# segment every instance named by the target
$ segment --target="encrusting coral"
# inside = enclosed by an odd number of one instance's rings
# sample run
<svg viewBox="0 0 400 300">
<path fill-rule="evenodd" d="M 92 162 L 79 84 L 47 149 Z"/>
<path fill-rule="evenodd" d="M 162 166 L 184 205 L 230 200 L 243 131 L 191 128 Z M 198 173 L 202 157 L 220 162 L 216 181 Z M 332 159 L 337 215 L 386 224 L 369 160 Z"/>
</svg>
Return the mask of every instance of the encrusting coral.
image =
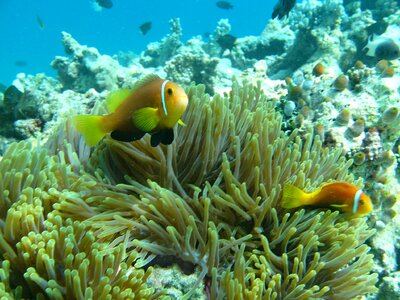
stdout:
<svg viewBox="0 0 400 300">
<path fill-rule="evenodd" d="M 118 142 L 108 137 L 90 153 L 68 123 L 48 144 L 48 151 L 21 143 L 8 150 L 0 164 L 0 185 L 2 212 L 0 248 L 2 252 L 1 292 L 15 295 L 22 291 L 16 286 L 28 286 L 31 294 L 41 293 L 50 298 L 84 297 L 97 294 L 97 299 L 105 299 L 106 294 L 123 298 L 147 298 L 155 297 L 154 291 L 145 283 L 152 267 L 146 267 L 156 256 L 173 255 L 200 268 L 199 283 L 204 277 L 207 282 L 205 291 L 209 299 L 349 299 L 375 291 L 376 274 L 372 273 L 373 263 L 366 241 L 374 232 L 368 227 L 364 218 L 346 219 L 337 212 L 315 209 L 292 211 L 283 210 L 279 204 L 284 183 L 289 182 L 303 189 L 313 189 L 328 181 L 355 181 L 348 170 L 352 162 L 341 156 L 341 149 L 324 149 L 319 138 L 310 132 L 301 137 L 296 129 L 288 135 L 281 130 L 282 117 L 274 109 L 275 102 L 267 99 L 260 87 L 234 81 L 230 94 L 210 96 L 204 93 L 204 86 L 191 86 L 187 91 L 191 103 L 183 119 L 187 126 L 176 128 L 175 141 L 169 146 L 151 147 L 149 137 L 130 143 Z M 3 179 L 20 174 L 19 185 Z M 18 149 L 22 149 L 29 158 L 22 163 Z M 29 221 L 24 224 L 11 221 L 23 218 Z M 99 280 L 102 273 L 107 283 Z"/>
</svg>

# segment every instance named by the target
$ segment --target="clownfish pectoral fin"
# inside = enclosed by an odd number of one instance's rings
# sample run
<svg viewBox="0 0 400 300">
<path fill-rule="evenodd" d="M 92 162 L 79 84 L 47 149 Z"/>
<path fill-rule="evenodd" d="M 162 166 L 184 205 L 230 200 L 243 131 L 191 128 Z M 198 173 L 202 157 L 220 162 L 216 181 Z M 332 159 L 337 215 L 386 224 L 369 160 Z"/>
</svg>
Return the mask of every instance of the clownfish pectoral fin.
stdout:
<svg viewBox="0 0 400 300">
<path fill-rule="evenodd" d="M 132 118 L 134 123 L 136 127 L 142 131 L 146 132 L 150 132 L 155 129 L 158 125 L 160 121 L 157 108 L 147 107 L 145 108 L 139 109 L 134 112 Z"/>
<path fill-rule="evenodd" d="M 283 190 L 283 194 L 281 202 L 281 207 L 289 209 L 294 208 L 305 205 L 308 205 L 308 198 L 309 198 L 307 193 L 302 191 L 301 189 L 291 184 L 285 184 Z"/>
<path fill-rule="evenodd" d="M 115 112 L 116 110 L 121 104 L 132 92 L 131 90 L 127 89 L 122 89 L 111 93 L 106 100 L 106 106 L 109 112 Z"/>
<path fill-rule="evenodd" d="M 182 126 L 186 126 L 186 125 L 180 118 L 178 121 L 178 124 Z"/>
<path fill-rule="evenodd" d="M 77 130 L 84 138 L 87 144 L 91 147 L 97 144 L 107 133 L 103 128 L 102 123 L 103 116 L 87 115 L 82 115 L 78 116 L 75 116 L 72 121 L 74 126 Z"/>
</svg>

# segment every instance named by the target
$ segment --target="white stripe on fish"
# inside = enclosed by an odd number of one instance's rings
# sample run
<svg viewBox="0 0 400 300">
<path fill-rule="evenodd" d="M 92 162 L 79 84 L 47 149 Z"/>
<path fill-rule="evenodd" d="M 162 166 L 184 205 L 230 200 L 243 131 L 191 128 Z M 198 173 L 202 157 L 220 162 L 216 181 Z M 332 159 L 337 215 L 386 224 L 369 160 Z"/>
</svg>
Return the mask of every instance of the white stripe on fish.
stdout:
<svg viewBox="0 0 400 300">
<path fill-rule="evenodd" d="M 168 114 L 166 106 L 165 97 L 165 96 L 164 92 L 166 83 L 168 83 L 169 80 L 165 80 L 162 84 L 161 89 L 162 104 L 164 112 L 167 117 Z"/>
</svg>

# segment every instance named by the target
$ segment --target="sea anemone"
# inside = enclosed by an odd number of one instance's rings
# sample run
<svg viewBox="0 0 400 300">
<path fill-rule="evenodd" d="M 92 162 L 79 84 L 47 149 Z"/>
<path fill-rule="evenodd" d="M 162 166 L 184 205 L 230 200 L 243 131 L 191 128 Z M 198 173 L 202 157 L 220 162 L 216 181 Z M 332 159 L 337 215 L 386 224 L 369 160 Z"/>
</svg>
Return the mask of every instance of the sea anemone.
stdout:
<svg viewBox="0 0 400 300">
<path fill-rule="evenodd" d="M 34 297 L 56 299 L 66 298 L 75 299 L 91 298 L 95 299 L 116 298 L 120 297 L 133 299 L 152 298 L 155 290 L 146 285 L 146 279 L 151 272 L 151 268 L 145 270 L 134 267 L 136 263 L 140 264 L 141 254 L 133 251 L 126 253 L 128 236 L 117 245 L 97 241 L 93 231 L 82 222 L 65 217 L 61 217 L 59 212 L 66 203 L 71 203 L 70 199 L 76 200 L 81 192 L 90 190 L 102 182 L 87 174 L 79 174 L 73 171 L 72 164 L 66 163 L 62 150 L 57 156 L 50 156 L 44 147 L 33 147 L 28 141 L 12 144 L 0 162 L 1 223 L 0 246 L 2 260 L 0 294 L 13 299 L 30 299 Z M 94 214 L 93 209 L 82 201 L 77 201 L 74 208 L 80 210 L 84 219 Z"/>
<path fill-rule="evenodd" d="M 393 77 L 395 73 L 395 69 L 391 66 L 389 67 L 388 67 L 380 74 L 384 77 Z"/>
<path fill-rule="evenodd" d="M 293 86 L 289 86 L 288 94 L 290 99 L 294 99 L 295 100 L 301 98 L 303 94 L 303 88 L 299 85 L 291 85 Z"/>
<path fill-rule="evenodd" d="M 358 60 L 357 60 L 354 65 L 354 68 L 357 69 L 364 69 L 365 67 L 365 65 L 362 61 Z"/>
<path fill-rule="evenodd" d="M 324 74 L 326 70 L 326 68 L 322 63 L 318 63 L 314 66 L 313 70 L 313 74 L 316 76 L 320 76 Z"/>
<path fill-rule="evenodd" d="M 375 68 L 377 72 L 382 73 L 385 69 L 389 67 L 389 64 L 388 60 L 382 59 L 383 60 L 379 60 L 376 65 Z"/>
<path fill-rule="evenodd" d="M 365 218 L 345 219 L 336 211 L 314 209 L 287 211 L 280 207 L 283 184 L 288 182 L 308 191 L 328 181 L 346 181 L 360 185 L 347 170 L 352 163 L 341 156 L 342 149 L 324 149 L 319 136 L 308 132 L 300 134 L 297 128 L 288 134 L 282 130 L 282 117 L 274 108 L 276 104 L 262 93 L 261 85 L 239 84 L 234 80 L 231 92 L 223 96 L 217 95 L 210 99 L 202 85 L 188 87 L 189 107 L 183 119 L 188 126 L 176 128 L 176 138 L 170 146 L 151 147 L 149 137 L 130 143 L 119 142 L 108 137 L 90 153 L 83 151 L 83 144 L 67 123 L 62 135 L 67 140 L 60 143 L 59 133 L 49 143 L 48 150 L 21 143 L 13 146 L 0 163 L 0 189 L 5 196 L 1 201 L 3 222 L 0 244 L 2 252 L 4 274 L 15 274 L 2 277 L 4 293 L 16 295 L 23 287 L 26 297 L 45 296 L 51 298 L 117 297 L 124 298 L 153 298 L 157 296 L 145 281 L 152 268 L 142 269 L 157 256 L 174 256 L 199 267 L 199 282 L 205 277 L 210 280 L 209 295 L 212 299 L 253 298 L 275 299 L 280 298 L 304 299 L 333 297 L 346 300 L 375 290 L 376 274 L 371 273 L 373 262 L 365 241 L 375 232 L 367 227 Z M 17 214 L 10 210 L 19 200 L 31 205 Z M 18 181 L 3 180 L 20 173 Z M 18 224 L 22 217 L 28 224 Z"/>
<path fill-rule="evenodd" d="M 338 91 L 342 91 L 346 89 L 348 85 L 349 81 L 348 77 L 346 75 L 342 74 L 335 79 L 335 80 L 333 84 L 335 89 Z"/>
<path fill-rule="evenodd" d="M 364 153 L 360 151 L 360 152 L 355 153 L 352 157 L 355 165 L 362 165 L 366 160 L 365 153 Z"/>
<path fill-rule="evenodd" d="M 365 120 L 361 118 L 356 119 L 358 120 L 353 121 L 355 122 L 348 128 L 348 133 L 353 137 L 357 137 L 361 135 L 364 132 L 365 128 Z"/>
<path fill-rule="evenodd" d="M 396 107 L 393 106 L 388 108 L 383 112 L 382 117 L 382 122 L 385 124 L 394 124 L 398 119 L 400 114 L 399 109 L 400 108 Z"/>
<path fill-rule="evenodd" d="M 336 123 L 341 126 L 346 126 L 349 122 L 351 118 L 351 111 L 349 109 L 345 108 L 337 115 L 336 119 Z"/>
<path fill-rule="evenodd" d="M 325 135 L 325 128 L 323 124 L 319 123 L 318 123 L 314 125 L 314 134 L 319 136 L 322 141 L 324 141 Z"/>
</svg>

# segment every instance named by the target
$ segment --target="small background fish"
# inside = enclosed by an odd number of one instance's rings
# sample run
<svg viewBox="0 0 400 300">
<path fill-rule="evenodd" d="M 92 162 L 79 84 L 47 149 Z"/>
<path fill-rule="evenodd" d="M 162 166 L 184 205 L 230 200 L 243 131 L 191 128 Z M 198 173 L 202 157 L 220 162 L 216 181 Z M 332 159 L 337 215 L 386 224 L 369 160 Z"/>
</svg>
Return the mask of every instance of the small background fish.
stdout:
<svg viewBox="0 0 400 300">
<path fill-rule="evenodd" d="M 275 6 L 272 14 L 272 18 L 275 19 L 277 16 L 278 18 L 279 19 L 283 19 L 284 17 L 289 15 L 289 13 L 294 6 L 296 2 L 296 0 L 279 0 L 277 4 Z"/>
<path fill-rule="evenodd" d="M 42 19 L 39 15 L 36 15 L 36 20 L 40 29 L 43 30 L 45 27 L 45 25 Z"/>
<path fill-rule="evenodd" d="M 148 31 L 152 28 L 152 23 L 153 22 L 150 21 L 146 22 L 139 26 L 139 29 L 143 35 L 146 35 Z"/>
<path fill-rule="evenodd" d="M 26 67 L 28 65 L 26 61 L 24 60 L 16 60 L 14 63 L 15 66 L 20 67 Z"/>
<path fill-rule="evenodd" d="M 226 34 L 222 36 L 220 36 L 218 37 L 217 42 L 222 49 L 224 50 L 229 49 L 227 50 L 231 50 L 235 44 L 235 43 L 237 39 L 236 37 L 230 34 Z"/>
<path fill-rule="evenodd" d="M 228 9 L 233 9 L 234 6 L 229 2 L 227 1 L 218 1 L 217 3 L 216 1 L 216 6 L 221 9 L 230 10 Z"/>
<path fill-rule="evenodd" d="M 107 9 L 109 9 L 113 7 L 113 3 L 112 0 L 95 0 L 96 3 L 101 7 Z"/>
<path fill-rule="evenodd" d="M 400 27 L 396 26 L 388 26 L 383 34 L 379 35 L 374 33 L 369 39 L 367 45 L 363 49 L 364 53 L 368 56 L 374 57 L 378 60 L 384 59 L 389 60 L 394 60 L 400 57 Z"/>
</svg>

